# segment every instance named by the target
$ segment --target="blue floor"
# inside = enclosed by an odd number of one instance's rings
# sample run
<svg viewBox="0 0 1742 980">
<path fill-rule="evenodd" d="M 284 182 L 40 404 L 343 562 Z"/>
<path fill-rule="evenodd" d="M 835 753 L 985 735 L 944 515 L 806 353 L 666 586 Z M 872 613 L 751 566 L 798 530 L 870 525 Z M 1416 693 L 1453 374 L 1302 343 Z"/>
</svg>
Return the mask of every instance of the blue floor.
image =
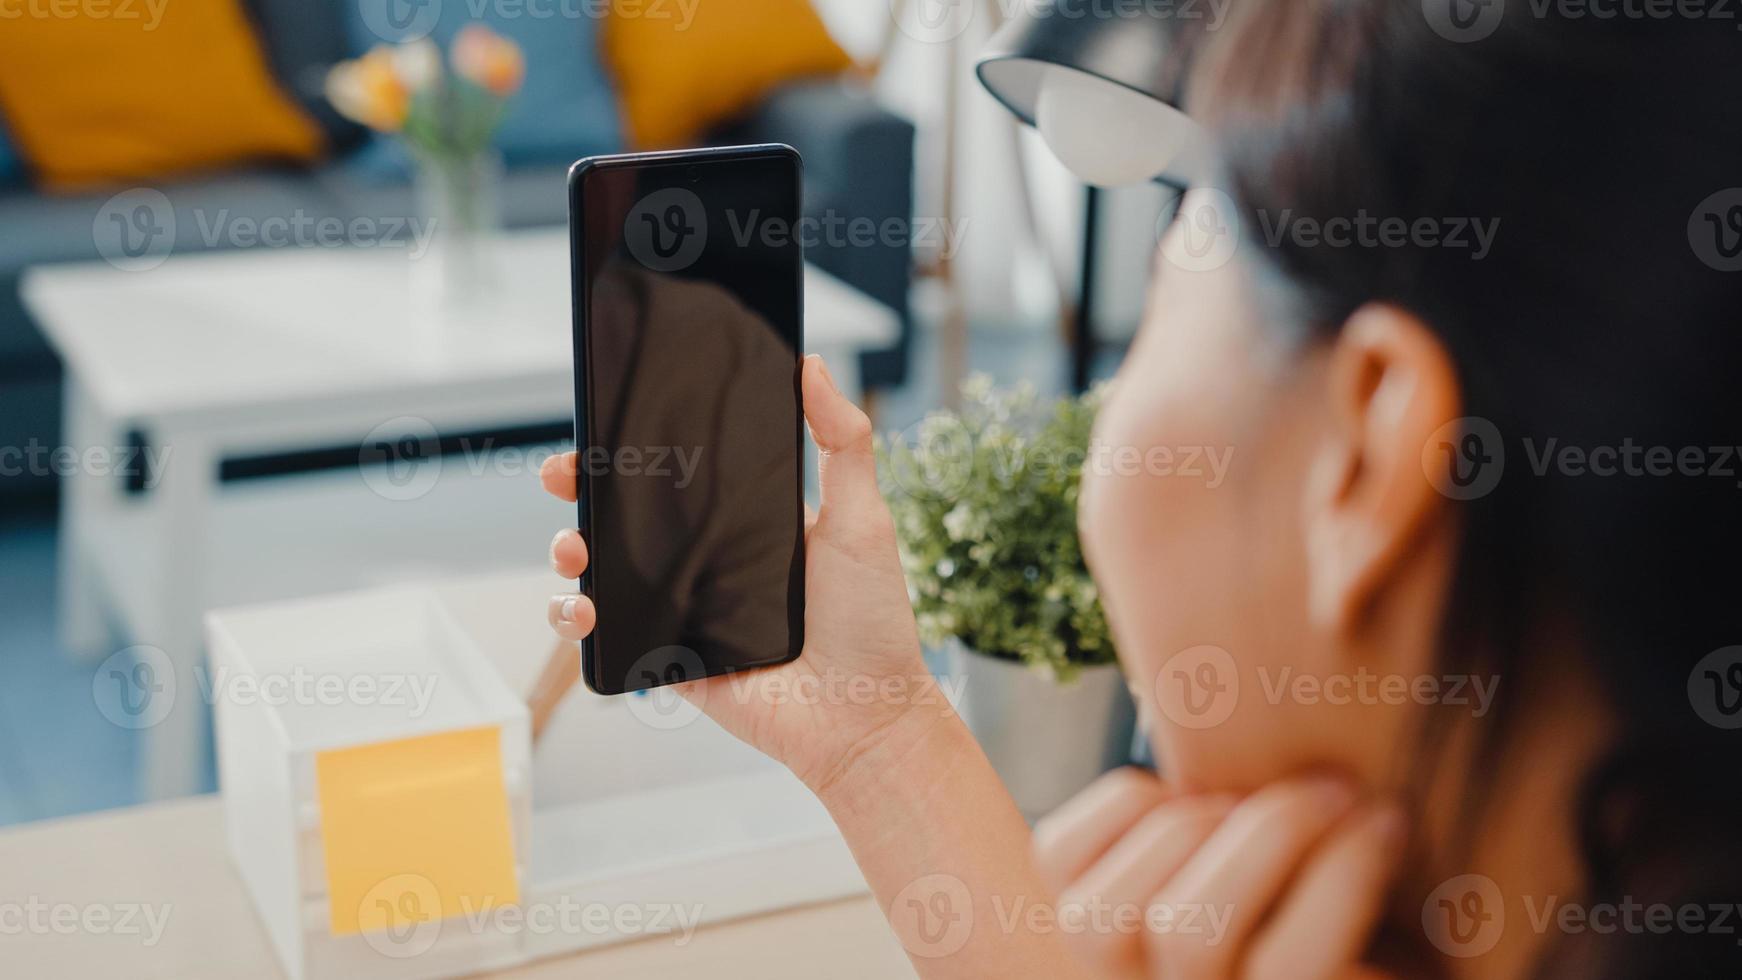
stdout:
<svg viewBox="0 0 1742 980">
<path fill-rule="evenodd" d="M 91 690 L 96 663 L 81 663 L 65 657 L 56 642 L 54 614 L 55 525 L 53 511 L 41 508 L 9 509 L 0 520 L 0 676 L 0 824 L 39 820 L 135 803 L 134 732 L 112 725 L 99 713 Z"/>
<path fill-rule="evenodd" d="M 0 826 L 122 806 L 137 802 L 135 771 L 135 733 L 109 723 L 97 710 L 91 683 L 98 663 L 73 661 L 59 648 L 55 633 L 55 512 L 0 503 L 0 612 Z M 1004 382 L 1028 378 L 1048 393 L 1063 390 L 1065 355 L 1059 340 L 1047 327 L 974 331 L 968 352 L 971 366 Z M 878 424 L 881 430 L 900 429 L 922 417 L 940 398 L 934 341 L 922 330 L 911 384 L 880 399 Z"/>
</svg>

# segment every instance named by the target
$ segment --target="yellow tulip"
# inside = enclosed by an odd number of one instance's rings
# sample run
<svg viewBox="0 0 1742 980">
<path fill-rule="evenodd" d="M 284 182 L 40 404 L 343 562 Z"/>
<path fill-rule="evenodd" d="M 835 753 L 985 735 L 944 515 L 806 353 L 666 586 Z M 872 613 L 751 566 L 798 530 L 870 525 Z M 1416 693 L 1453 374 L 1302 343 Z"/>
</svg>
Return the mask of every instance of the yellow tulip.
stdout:
<svg viewBox="0 0 1742 980">
<path fill-rule="evenodd" d="M 410 93 L 396 68 L 395 56 L 386 46 L 378 46 L 357 60 L 340 63 L 329 72 L 326 84 L 326 94 L 337 110 L 347 117 L 384 132 L 396 132 L 403 127 L 409 107 Z"/>
<path fill-rule="evenodd" d="M 426 38 L 400 45 L 392 50 L 394 68 L 404 86 L 413 94 L 421 92 L 435 85 L 439 79 L 442 71 L 441 53 L 433 41 Z"/>
</svg>

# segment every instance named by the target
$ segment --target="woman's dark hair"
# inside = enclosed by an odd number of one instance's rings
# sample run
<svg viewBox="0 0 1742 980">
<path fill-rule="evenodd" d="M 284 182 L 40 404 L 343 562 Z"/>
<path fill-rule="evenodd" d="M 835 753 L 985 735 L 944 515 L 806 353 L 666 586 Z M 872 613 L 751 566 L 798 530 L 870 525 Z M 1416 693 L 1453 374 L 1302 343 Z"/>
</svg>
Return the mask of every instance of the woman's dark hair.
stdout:
<svg viewBox="0 0 1742 980">
<path fill-rule="evenodd" d="M 1741 657 L 1714 652 L 1742 642 L 1742 461 L 1733 454 L 1742 437 L 1742 21 L 1715 4 L 1569 4 L 1549 0 L 1241 0 L 1226 27 L 1199 38 L 1190 101 L 1211 132 L 1249 234 L 1307 329 L 1326 335 L 1365 303 L 1390 303 L 1416 314 L 1434 330 L 1458 368 L 1465 414 L 1491 423 L 1504 457 L 1493 490 L 1458 502 L 1461 543 L 1442 651 L 1447 670 L 1502 676 L 1501 701 L 1514 718 L 1570 668 L 1603 695 L 1616 730 L 1614 751 L 1585 780 L 1581 819 L 1589 904 L 1633 901 L 1687 906 L 1742 902 L 1742 730 L 1735 700 L 1742 697 Z M 1705 928 L 1570 935 L 1555 944 L 1539 972 L 1551 977 L 1742 977 L 1742 921 L 1720 935 L 1708 913 Z M 1332 245 L 1256 233 L 1279 222 L 1359 218 L 1496 223 L 1490 249 L 1441 241 Z M 1612 475 L 1594 475 L 1590 451 L 1604 446 L 1633 461 Z M 1504 747 L 1504 721 L 1488 725 L 1483 759 L 1494 763 Z M 1467 445 L 1495 463 L 1492 437 Z M 1582 468 L 1560 454 L 1569 447 L 1587 454 Z"/>
</svg>

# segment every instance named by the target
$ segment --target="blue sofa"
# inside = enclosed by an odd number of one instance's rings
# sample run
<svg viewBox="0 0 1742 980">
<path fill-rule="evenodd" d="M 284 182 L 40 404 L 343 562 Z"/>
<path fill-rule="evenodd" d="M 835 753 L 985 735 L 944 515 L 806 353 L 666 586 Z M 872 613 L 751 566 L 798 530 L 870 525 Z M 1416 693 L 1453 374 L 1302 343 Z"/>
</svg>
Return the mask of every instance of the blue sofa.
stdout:
<svg viewBox="0 0 1742 980">
<path fill-rule="evenodd" d="M 235 216 L 264 218 L 301 212 L 312 217 L 415 213 L 409 186 L 362 175 L 347 163 L 369 136 L 334 114 L 320 93 L 326 67 L 348 56 L 342 0 L 247 0 L 271 65 L 285 87 L 321 126 L 334 150 L 329 161 L 315 170 L 251 169 L 159 185 L 177 210 L 177 254 L 207 248 L 191 215 L 226 208 Z M 912 215 L 913 127 L 849 85 L 815 80 L 778 90 L 747 114 L 709 137 L 714 144 L 777 141 L 797 147 L 805 159 L 805 214 L 909 220 Z M 19 302 L 17 283 L 23 270 L 33 264 L 96 260 L 93 221 L 112 191 L 75 196 L 37 194 L 26 184 L 0 185 L 0 446 L 59 445 L 62 367 Z M 857 248 L 824 243 L 806 253 L 809 260 L 898 311 L 904 324 L 901 341 L 891 350 L 866 353 L 862 367 L 869 388 L 898 386 L 906 379 L 911 322 L 906 305 L 911 269 L 908 248 L 890 245 Z M 558 224 L 567 220 L 564 165 L 510 168 L 501 191 L 503 220 L 511 228 Z M 52 477 L 0 474 L 0 499 L 51 495 L 55 489 Z"/>
</svg>

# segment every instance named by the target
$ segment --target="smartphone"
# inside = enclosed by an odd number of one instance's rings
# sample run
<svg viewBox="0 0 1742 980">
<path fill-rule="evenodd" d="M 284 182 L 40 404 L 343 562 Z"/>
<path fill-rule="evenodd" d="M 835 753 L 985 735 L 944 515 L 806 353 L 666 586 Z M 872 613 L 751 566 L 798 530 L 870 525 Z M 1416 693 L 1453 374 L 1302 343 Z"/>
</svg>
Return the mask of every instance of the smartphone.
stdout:
<svg viewBox="0 0 1742 980">
<path fill-rule="evenodd" d="M 569 174 L 579 528 L 591 555 L 579 588 L 595 602 L 598 624 L 581 646 L 583 678 L 595 693 L 619 694 L 791 661 L 802 651 L 804 595 L 803 428 L 799 379 L 802 345 L 801 160 L 790 146 L 775 144 L 585 158 Z"/>
</svg>

